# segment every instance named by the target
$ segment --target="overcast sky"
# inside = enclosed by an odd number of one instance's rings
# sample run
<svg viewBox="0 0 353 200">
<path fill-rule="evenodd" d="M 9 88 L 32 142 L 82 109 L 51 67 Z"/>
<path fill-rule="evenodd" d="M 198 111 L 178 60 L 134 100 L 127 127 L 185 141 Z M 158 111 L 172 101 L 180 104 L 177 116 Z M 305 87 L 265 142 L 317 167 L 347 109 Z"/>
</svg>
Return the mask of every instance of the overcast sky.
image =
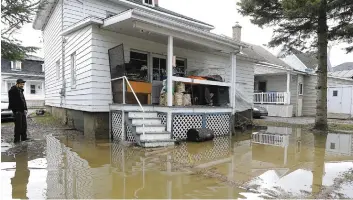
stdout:
<svg viewBox="0 0 353 200">
<path fill-rule="evenodd" d="M 163 7 L 199 20 L 206 22 L 215 26 L 215 30 L 213 32 L 226 35 L 232 37 L 232 27 L 237 20 L 242 27 L 242 41 L 253 44 L 260 45 L 267 44 L 270 40 L 272 36 L 272 29 L 270 28 L 262 29 L 250 23 L 249 18 L 243 17 L 238 13 L 236 4 L 237 0 L 167 0 L 159 0 L 159 5 Z M 27 46 L 33 46 L 42 47 L 43 43 L 41 41 L 41 31 L 32 30 L 32 24 L 26 24 L 16 37 L 24 42 L 22 43 Z M 330 57 L 332 66 L 335 66 L 345 62 L 353 62 L 353 53 L 347 54 L 342 49 L 346 44 L 340 44 L 332 48 Z M 277 55 L 279 48 L 275 49 L 269 49 L 273 54 Z M 43 51 L 39 51 L 36 55 L 43 57 L 44 56 Z"/>
</svg>

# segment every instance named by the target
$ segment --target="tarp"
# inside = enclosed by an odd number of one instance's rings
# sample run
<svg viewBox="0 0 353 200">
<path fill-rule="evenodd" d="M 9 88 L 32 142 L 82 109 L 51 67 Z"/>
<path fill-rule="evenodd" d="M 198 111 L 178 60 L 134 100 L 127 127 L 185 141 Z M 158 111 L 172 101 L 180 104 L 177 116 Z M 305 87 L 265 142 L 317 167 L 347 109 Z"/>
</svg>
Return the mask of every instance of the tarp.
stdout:
<svg viewBox="0 0 353 200">
<path fill-rule="evenodd" d="M 236 88 L 235 91 L 235 111 L 237 112 L 241 112 L 251 109 L 253 107 L 253 103 L 248 100 L 243 93 L 244 92 L 242 92 Z"/>
</svg>

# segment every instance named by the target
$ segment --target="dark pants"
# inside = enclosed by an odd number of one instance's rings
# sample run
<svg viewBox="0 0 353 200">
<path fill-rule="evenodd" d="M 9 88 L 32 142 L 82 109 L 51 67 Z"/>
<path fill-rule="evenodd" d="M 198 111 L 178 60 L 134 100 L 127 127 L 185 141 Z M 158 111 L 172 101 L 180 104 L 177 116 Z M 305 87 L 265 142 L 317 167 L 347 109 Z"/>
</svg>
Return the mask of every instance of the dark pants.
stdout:
<svg viewBox="0 0 353 200">
<path fill-rule="evenodd" d="M 27 124 L 26 117 L 25 113 L 20 111 L 21 112 L 15 112 L 14 114 L 15 118 L 14 141 L 15 142 L 23 141 L 27 139 Z"/>
</svg>

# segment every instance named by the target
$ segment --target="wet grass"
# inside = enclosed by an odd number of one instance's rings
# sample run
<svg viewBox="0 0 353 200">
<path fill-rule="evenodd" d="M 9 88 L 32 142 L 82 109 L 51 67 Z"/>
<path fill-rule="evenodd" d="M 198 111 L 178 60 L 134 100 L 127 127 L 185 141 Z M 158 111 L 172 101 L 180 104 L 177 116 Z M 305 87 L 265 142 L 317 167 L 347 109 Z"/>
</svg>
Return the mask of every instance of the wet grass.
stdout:
<svg viewBox="0 0 353 200">
<path fill-rule="evenodd" d="M 294 124 L 283 122 L 274 122 L 262 120 L 259 120 L 255 119 L 254 122 L 255 125 L 260 126 L 268 126 L 283 127 L 300 128 L 310 131 L 314 126 L 314 124 Z M 329 132 L 340 132 L 349 133 L 353 134 L 353 124 L 337 123 L 330 123 L 329 121 Z"/>
</svg>

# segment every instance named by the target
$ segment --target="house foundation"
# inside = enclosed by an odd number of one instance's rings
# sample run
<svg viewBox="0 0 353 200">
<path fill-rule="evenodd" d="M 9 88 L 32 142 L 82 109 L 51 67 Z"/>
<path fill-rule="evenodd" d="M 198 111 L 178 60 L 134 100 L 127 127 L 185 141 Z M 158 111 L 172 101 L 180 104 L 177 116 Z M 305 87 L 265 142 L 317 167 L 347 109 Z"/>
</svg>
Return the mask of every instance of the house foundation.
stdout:
<svg viewBox="0 0 353 200">
<path fill-rule="evenodd" d="M 73 110 L 71 109 L 62 108 L 50 106 L 46 106 L 46 109 L 52 116 L 60 121 L 60 123 L 67 125 L 74 128 L 83 133 L 85 137 L 92 137 L 98 139 L 109 139 L 109 113 L 105 113 L 103 112 L 97 113 Z"/>
</svg>

